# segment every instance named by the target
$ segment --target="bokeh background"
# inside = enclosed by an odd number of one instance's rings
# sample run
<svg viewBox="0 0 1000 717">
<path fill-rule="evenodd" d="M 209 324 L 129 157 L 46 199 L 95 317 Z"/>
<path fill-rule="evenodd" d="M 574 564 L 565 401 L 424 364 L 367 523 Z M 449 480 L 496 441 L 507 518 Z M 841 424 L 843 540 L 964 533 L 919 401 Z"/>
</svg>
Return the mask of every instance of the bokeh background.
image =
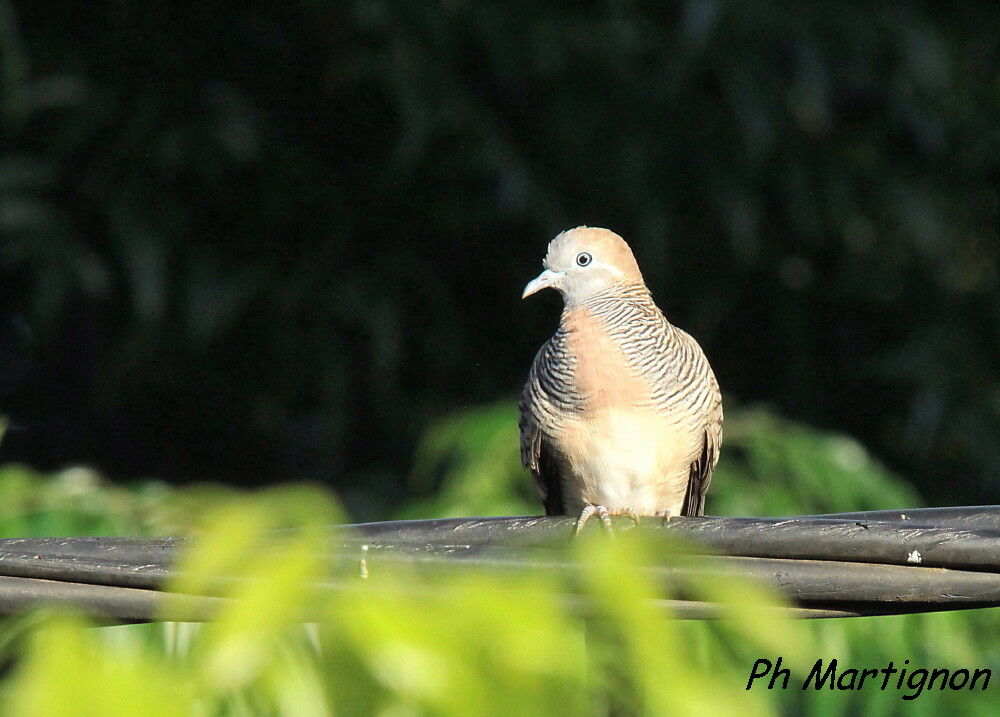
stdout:
<svg viewBox="0 0 1000 717">
<path fill-rule="evenodd" d="M 573 3 L 484 0 L 271 0 L 180 3 L 0 1 L 0 536 L 189 534 L 204 528 L 203 515 L 246 489 L 308 481 L 341 503 L 347 514 L 310 499 L 315 521 L 532 513 L 540 510 L 518 458 L 515 402 L 535 351 L 557 325 L 558 296 L 518 299 L 554 233 L 581 224 L 611 227 L 630 240 L 659 305 L 705 347 L 725 393 L 725 442 L 706 510 L 720 515 L 771 515 L 999 502 L 1000 438 L 1000 6 L 993 3 L 688 1 Z M 281 565 L 272 586 L 233 619 L 191 636 L 171 624 L 93 629 L 29 619 L 2 623 L 0 697 L 26 715 L 78 715 L 81 704 L 100 704 L 104 714 L 134 715 L 194 699 L 200 710 L 239 715 L 394 712 L 399 714 L 552 713 L 546 704 L 597 715 L 608 693 L 667 695 L 674 714 L 996 714 L 991 694 L 931 690 L 912 702 L 891 691 L 745 693 L 751 656 L 835 657 L 850 666 L 1000 667 L 1000 624 L 993 610 L 775 625 L 746 615 L 730 624 L 671 620 L 629 607 L 627 583 L 605 569 L 608 603 L 638 642 L 589 651 L 614 669 L 586 670 L 584 690 L 552 673 L 575 648 L 531 600 L 496 596 L 485 578 L 466 587 L 433 582 L 434 601 L 338 601 L 319 652 L 297 625 L 299 589 Z M 283 518 L 280 494 L 253 492 L 228 513 L 235 539 L 205 548 L 232 559 L 241 540 Z M 728 587 L 726 598 L 752 608 L 746 587 Z"/>
<path fill-rule="evenodd" d="M 960 10 L 927 3 L 611 2 L 578 7 L 556 2 L 211 1 L 188 7 L 133 2 L 47 3 L 0 0 L 0 411 L 8 421 L 0 458 L 48 471 L 83 463 L 122 483 L 143 478 L 249 486 L 307 480 L 331 486 L 357 518 L 530 507 L 530 483 L 516 465 L 514 402 L 534 353 L 557 323 L 558 296 L 518 300 L 555 232 L 579 224 L 611 227 L 630 240 L 660 306 L 704 346 L 724 389 L 730 422 L 712 512 L 934 504 L 1000 502 L 1000 307 L 997 230 L 1000 213 L 1000 11 L 992 3 L 966 3 Z M 866 461 L 895 473 L 894 493 L 866 473 L 848 486 L 837 477 Z M 729 499 L 751 472 L 772 497 Z"/>
</svg>

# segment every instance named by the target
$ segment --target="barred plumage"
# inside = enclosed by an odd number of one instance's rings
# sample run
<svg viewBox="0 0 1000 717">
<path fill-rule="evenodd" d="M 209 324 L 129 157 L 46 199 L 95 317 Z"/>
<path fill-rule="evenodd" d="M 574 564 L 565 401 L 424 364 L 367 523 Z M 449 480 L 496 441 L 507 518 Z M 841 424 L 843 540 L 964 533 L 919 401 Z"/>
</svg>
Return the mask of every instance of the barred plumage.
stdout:
<svg viewBox="0 0 1000 717">
<path fill-rule="evenodd" d="M 703 351 L 691 336 L 668 322 L 652 299 L 629 249 L 621 238 L 608 231 L 582 227 L 560 234 L 550 245 L 543 274 L 525 290 L 526 295 L 547 284 L 562 291 L 566 303 L 557 331 L 536 355 L 520 402 L 522 461 L 533 474 L 547 514 L 562 514 L 597 506 L 612 512 L 635 514 L 700 515 L 721 442 L 722 407 L 718 384 Z"/>
</svg>

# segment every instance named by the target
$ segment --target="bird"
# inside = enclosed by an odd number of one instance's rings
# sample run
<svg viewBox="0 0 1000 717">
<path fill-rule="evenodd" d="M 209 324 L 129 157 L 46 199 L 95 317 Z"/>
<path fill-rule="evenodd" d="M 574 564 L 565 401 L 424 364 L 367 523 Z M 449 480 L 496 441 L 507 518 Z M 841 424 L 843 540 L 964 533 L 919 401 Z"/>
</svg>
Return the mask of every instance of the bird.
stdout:
<svg viewBox="0 0 1000 717">
<path fill-rule="evenodd" d="M 706 494 L 721 448 L 723 413 L 719 383 L 698 341 L 668 321 L 654 301 L 630 248 L 623 238 L 609 229 L 581 226 L 559 233 L 548 245 L 542 272 L 523 289 L 522 300 L 548 287 L 560 292 L 564 306 L 556 333 L 537 351 L 519 402 L 520 451 L 522 463 L 531 473 L 546 515 L 577 515 L 577 533 L 595 514 L 610 532 L 612 515 L 626 515 L 638 524 L 640 516 L 658 516 L 668 522 L 673 516 L 703 516 Z"/>
</svg>

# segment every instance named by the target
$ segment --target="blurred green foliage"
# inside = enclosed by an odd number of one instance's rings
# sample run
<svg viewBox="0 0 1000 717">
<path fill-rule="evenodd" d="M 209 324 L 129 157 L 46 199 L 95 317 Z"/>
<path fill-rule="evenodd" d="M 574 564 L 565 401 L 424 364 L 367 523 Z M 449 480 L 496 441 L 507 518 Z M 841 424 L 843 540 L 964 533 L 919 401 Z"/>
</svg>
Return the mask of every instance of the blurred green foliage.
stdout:
<svg viewBox="0 0 1000 717">
<path fill-rule="evenodd" d="M 0 472 L 0 531 L 4 535 L 55 532 L 107 534 L 192 533 L 201 538 L 182 561 L 181 593 L 221 593 L 236 600 L 212 623 L 201 627 L 174 623 L 94 629 L 78 617 L 42 613 L 7 624 L 0 651 L 12 664 L 0 682 L 0 701 L 17 715 L 143 714 L 292 715 L 363 714 L 681 714 L 994 714 L 991 692 L 925 691 L 918 699 L 904 702 L 896 691 L 804 692 L 798 688 L 816 658 L 834 658 L 858 667 L 883 667 L 888 660 L 935 667 L 985 666 L 1000 670 L 1000 624 L 991 610 L 909 616 L 788 622 L 760 610 L 781 601 L 764 589 L 737 581 L 706 581 L 697 587 L 704 599 L 723 603 L 723 620 L 703 622 L 667 619 L 648 605 L 649 597 L 670 597 L 632 569 L 648 560 L 671 560 L 670 546 L 648 545 L 626 530 L 609 542 L 598 529 L 586 532 L 572 547 L 585 566 L 582 589 L 597 605 L 596 615 L 584 619 L 557 598 L 563 578 L 505 577 L 464 569 L 427 574 L 372 568 L 363 584 L 332 596 L 315 591 L 315 581 L 357 575 L 358 563 L 331 566 L 316 559 L 325 525 L 342 519 L 340 509 L 316 487 L 245 493 L 202 487 L 175 489 L 150 481 L 123 489 L 79 468 L 47 477 L 9 465 Z M 756 408 L 730 411 L 730 439 L 711 490 L 710 512 L 774 514 L 917 506 L 913 490 L 852 439 L 807 428 Z M 512 405 L 498 404 L 471 409 L 433 424 L 424 438 L 412 474 L 413 492 L 426 495 L 404 513 L 423 516 L 536 511 L 528 477 L 516 467 L 516 436 L 509 424 Z M 744 690 L 754 659 L 781 657 L 794 670 L 789 691 Z M 275 550 L 259 551 L 258 541 L 265 532 L 281 541 Z M 212 578 L 222 573 L 251 578 L 219 585 Z"/>
<path fill-rule="evenodd" d="M 314 489 L 273 491 L 205 505 L 195 520 L 197 543 L 182 557 L 173 590 L 184 595 L 209 594 L 232 599 L 204 628 L 179 625 L 92 629 L 83 620 L 37 615 L 7 641 L 6 650 L 16 666 L 0 686 L 0 694 L 13 715 L 30 715 L 250 714 L 312 715 L 345 714 L 535 715 L 617 713 L 755 715 L 771 714 L 767 693 L 742 691 L 746 661 L 758 650 L 782 650 L 801 661 L 810 640 L 803 626 L 764 610 L 781 601 L 767 591 L 735 581 L 705 585 L 701 596 L 723 603 L 721 620 L 691 629 L 650 604 L 665 593 L 635 569 L 664 550 L 627 535 L 609 542 L 599 533 L 589 534 L 572 546 L 583 566 L 582 593 L 594 599 L 594 610 L 584 618 L 559 596 L 569 586 L 565 577 L 501 575 L 464 567 L 432 576 L 373 568 L 368 579 L 331 595 L 316 588 L 322 581 L 344 581 L 346 571 L 357 573 L 357 563 L 329 568 L 323 556 L 325 529 L 337 513 L 324 495 Z M 219 585 L 220 574 L 241 578 Z M 259 549 L 265 535 L 270 549 Z"/>
<path fill-rule="evenodd" d="M 517 297 L 554 232 L 581 223 L 614 227 L 632 241 L 650 285 L 667 314 L 702 342 L 729 396 L 776 405 L 784 415 L 860 437 L 935 503 L 996 501 L 1000 453 L 998 247 L 1000 112 L 996 4 L 967 2 L 960 13 L 937 5 L 694 0 L 657 4 L 609 2 L 580 8 L 554 3 L 345 1 L 215 2 L 192 8 L 113 0 L 71 4 L 0 0 L 0 307 L 0 397 L 13 420 L 6 456 L 48 469 L 83 461 L 121 478 L 144 475 L 250 484 L 302 478 L 332 481 L 354 513 L 382 517 L 404 506 L 408 457 L 427 423 L 454 410 L 514 395 L 557 314 L 554 296 L 521 306 Z"/>
</svg>

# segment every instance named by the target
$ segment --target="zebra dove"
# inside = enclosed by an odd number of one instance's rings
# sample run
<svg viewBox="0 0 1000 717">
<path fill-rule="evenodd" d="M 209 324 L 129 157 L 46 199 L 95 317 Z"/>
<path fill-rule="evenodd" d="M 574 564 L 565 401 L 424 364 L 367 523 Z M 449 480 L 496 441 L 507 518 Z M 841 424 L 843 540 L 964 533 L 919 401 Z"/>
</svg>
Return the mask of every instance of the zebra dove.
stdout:
<svg viewBox="0 0 1000 717">
<path fill-rule="evenodd" d="M 691 336 L 668 322 L 653 300 L 630 248 L 620 236 L 606 229 L 579 227 L 559 233 L 549 244 L 543 272 L 525 287 L 522 299 L 550 286 L 562 294 L 564 306 L 558 330 L 537 352 L 520 403 L 521 459 L 531 472 L 547 515 L 578 514 L 577 531 L 595 514 L 610 528 L 610 515 L 657 515 L 667 520 L 676 515 L 703 515 L 706 491 L 719 455 L 723 414 L 718 383 L 701 348 Z"/>
</svg>

